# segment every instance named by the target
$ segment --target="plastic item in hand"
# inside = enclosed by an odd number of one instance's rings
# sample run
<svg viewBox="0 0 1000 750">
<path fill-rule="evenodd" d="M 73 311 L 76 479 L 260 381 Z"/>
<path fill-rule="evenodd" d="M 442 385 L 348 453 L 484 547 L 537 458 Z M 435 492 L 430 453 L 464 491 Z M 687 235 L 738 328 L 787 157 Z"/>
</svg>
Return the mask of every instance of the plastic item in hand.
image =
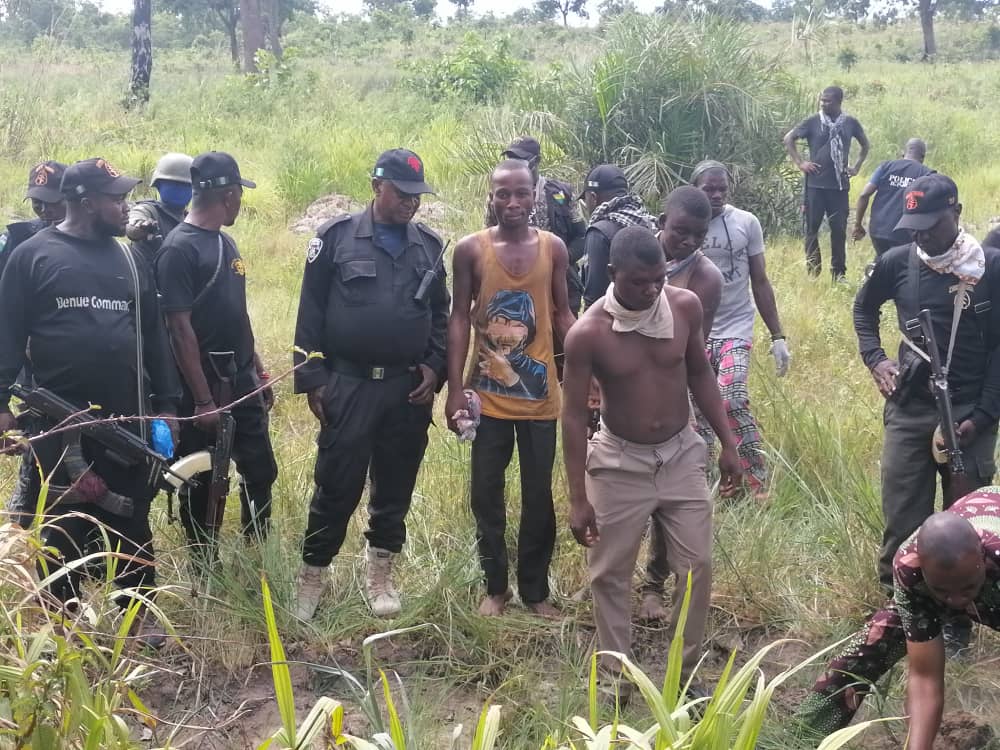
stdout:
<svg viewBox="0 0 1000 750">
<path fill-rule="evenodd" d="M 480 398 L 476 392 L 467 389 L 463 391 L 467 403 L 467 408 L 458 410 L 452 417 L 456 424 L 460 442 L 470 442 L 474 440 L 481 420 L 482 406 Z"/>
<path fill-rule="evenodd" d="M 151 448 L 165 458 L 169 459 L 174 456 L 174 447 L 173 438 L 169 427 L 163 419 L 154 419 L 152 422 L 151 435 Z"/>
</svg>

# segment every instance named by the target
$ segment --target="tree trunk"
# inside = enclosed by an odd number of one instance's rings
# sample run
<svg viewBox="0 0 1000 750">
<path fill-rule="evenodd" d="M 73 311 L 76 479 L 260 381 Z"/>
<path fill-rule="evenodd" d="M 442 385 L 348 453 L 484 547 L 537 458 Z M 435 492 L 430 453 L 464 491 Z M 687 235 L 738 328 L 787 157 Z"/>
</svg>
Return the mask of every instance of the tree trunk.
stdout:
<svg viewBox="0 0 1000 750">
<path fill-rule="evenodd" d="M 262 17 L 268 49 L 273 53 L 276 58 L 280 60 L 283 54 L 283 49 L 281 43 L 281 19 L 279 13 L 279 0 L 265 0 L 262 4 Z"/>
<path fill-rule="evenodd" d="M 129 95 L 127 101 L 128 107 L 148 103 L 152 66 L 151 25 L 151 0 L 133 0 L 133 5 L 131 39 L 131 50 L 132 56 Z"/>
<path fill-rule="evenodd" d="M 567 7 L 565 7 L 565 3 L 560 5 L 559 10 L 562 16 L 564 28 L 568 28 L 568 16 L 569 12 Z"/>
<path fill-rule="evenodd" d="M 232 13 L 226 23 L 227 32 L 229 37 L 231 57 L 234 67 L 238 68 L 240 61 L 240 54 L 239 43 L 237 33 L 238 21 L 238 17 L 236 13 Z"/>
<path fill-rule="evenodd" d="M 924 61 L 933 59 L 936 54 L 936 42 L 934 28 L 934 17 L 936 3 L 932 0 L 919 0 L 919 15 L 923 36 L 924 48 L 922 58 Z"/>
<path fill-rule="evenodd" d="M 265 38 L 261 8 L 262 4 L 261 0 L 240 0 L 240 17 L 243 34 L 243 70 L 247 73 L 257 72 L 255 57 L 258 50 L 265 48 Z"/>
</svg>

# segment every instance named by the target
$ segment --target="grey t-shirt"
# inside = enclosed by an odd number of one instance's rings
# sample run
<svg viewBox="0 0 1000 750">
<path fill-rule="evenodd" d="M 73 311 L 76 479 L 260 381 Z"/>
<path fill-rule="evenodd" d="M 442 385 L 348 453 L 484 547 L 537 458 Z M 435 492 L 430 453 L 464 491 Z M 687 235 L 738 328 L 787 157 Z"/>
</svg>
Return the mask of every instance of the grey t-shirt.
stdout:
<svg viewBox="0 0 1000 750">
<path fill-rule="evenodd" d="M 820 166 L 820 173 L 806 175 L 806 188 L 845 190 L 849 189 L 849 179 L 845 173 L 839 185 L 831 156 L 829 130 L 823 127 L 819 114 L 814 114 L 801 122 L 792 130 L 795 140 L 806 140 L 809 148 L 810 160 Z M 861 125 L 853 116 L 845 115 L 840 131 L 842 147 L 845 161 L 844 165 L 845 169 L 849 164 L 849 151 L 852 139 L 862 140 L 866 136 Z"/>
<path fill-rule="evenodd" d="M 757 218 L 748 212 L 726 204 L 722 213 L 711 220 L 702 248 L 703 253 L 719 268 L 723 276 L 723 285 L 720 303 L 716 313 L 710 335 L 711 339 L 740 339 L 752 342 L 755 311 L 750 289 L 750 257 L 764 253 L 762 228 Z"/>
</svg>

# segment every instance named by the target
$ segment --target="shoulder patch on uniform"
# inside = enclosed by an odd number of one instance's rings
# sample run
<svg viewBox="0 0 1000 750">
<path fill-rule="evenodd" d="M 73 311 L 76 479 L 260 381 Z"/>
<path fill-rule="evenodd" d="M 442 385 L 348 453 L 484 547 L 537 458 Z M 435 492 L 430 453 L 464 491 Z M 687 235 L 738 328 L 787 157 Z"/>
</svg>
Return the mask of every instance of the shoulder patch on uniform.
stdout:
<svg viewBox="0 0 1000 750">
<path fill-rule="evenodd" d="M 320 238 L 330 229 L 334 226 L 350 219 L 352 214 L 343 214 L 334 217 L 328 220 L 319 226 L 316 231 L 316 236 Z"/>
<path fill-rule="evenodd" d="M 319 237 L 314 237 L 309 242 L 307 250 L 307 262 L 310 263 L 314 262 L 320 254 L 323 248 L 323 240 Z"/>
</svg>

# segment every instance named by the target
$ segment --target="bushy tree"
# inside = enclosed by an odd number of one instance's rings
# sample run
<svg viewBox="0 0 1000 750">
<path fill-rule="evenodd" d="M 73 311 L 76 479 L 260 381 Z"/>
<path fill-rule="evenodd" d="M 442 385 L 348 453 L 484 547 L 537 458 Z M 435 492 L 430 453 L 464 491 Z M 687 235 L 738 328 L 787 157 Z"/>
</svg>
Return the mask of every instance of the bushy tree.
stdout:
<svg viewBox="0 0 1000 750">
<path fill-rule="evenodd" d="M 537 17 L 541 20 L 548 20 L 560 15 L 564 26 L 568 28 L 568 16 L 575 15 L 584 19 L 590 17 L 586 8 L 587 0 L 536 0 L 534 7 Z"/>
<path fill-rule="evenodd" d="M 795 215 L 794 187 L 785 180 L 790 176 L 780 139 L 787 127 L 808 105 L 799 84 L 788 74 L 781 60 L 760 54 L 751 29 L 731 20 L 709 15 L 683 21 L 663 16 L 624 15 L 608 24 L 604 51 L 586 68 L 562 72 L 546 87 L 536 87 L 535 97 L 521 106 L 551 115 L 545 135 L 561 152 L 575 155 L 587 165 L 602 163 L 625 164 L 635 190 L 652 201 L 686 180 L 695 162 L 713 157 L 729 164 L 740 188 L 741 200 L 768 225 L 789 224 Z"/>
</svg>

